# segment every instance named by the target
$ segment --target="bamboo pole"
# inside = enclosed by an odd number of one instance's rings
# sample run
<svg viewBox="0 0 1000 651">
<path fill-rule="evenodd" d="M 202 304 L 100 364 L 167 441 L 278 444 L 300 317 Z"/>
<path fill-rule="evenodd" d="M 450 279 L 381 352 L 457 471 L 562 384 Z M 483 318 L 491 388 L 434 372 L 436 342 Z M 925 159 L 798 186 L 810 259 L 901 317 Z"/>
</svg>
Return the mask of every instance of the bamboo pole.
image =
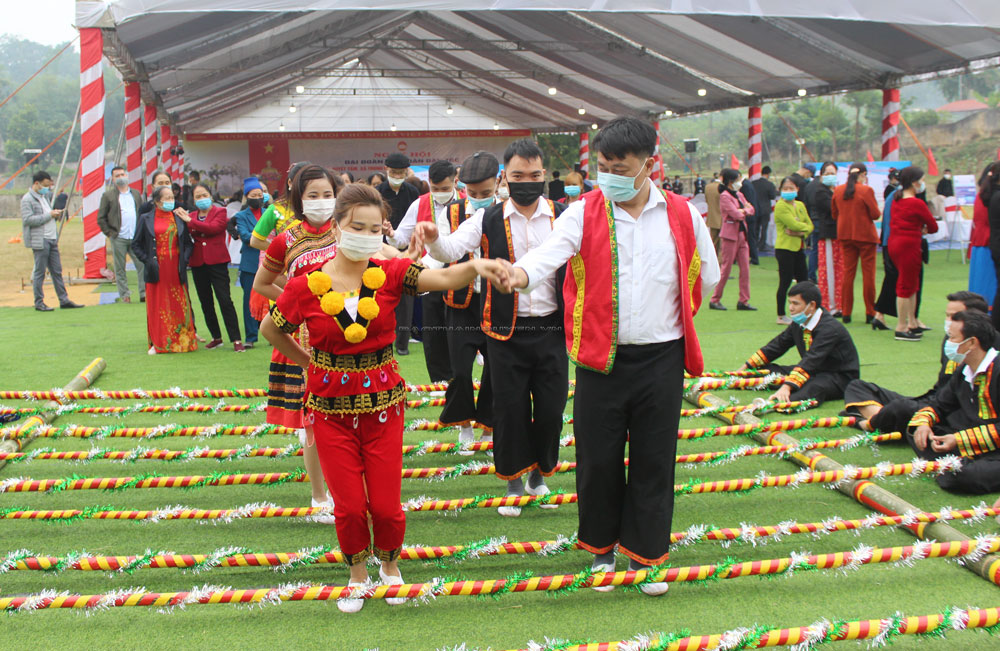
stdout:
<svg viewBox="0 0 1000 651">
<path fill-rule="evenodd" d="M 911 511 L 916 512 L 922 510 L 867 479 L 836 484 L 836 489 L 866 506 L 886 515 L 895 516 Z M 944 522 L 904 525 L 916 538 L 950 542 L 963 542 L 971 539 Z M 843 470 L 844 466 L 819 451 L 792 452 L 788 457 L 799 466 L 815 471 L 830 471 Z M 1000 555 L 991 552 L 975 562 L 966 562 L 962 566 L 994 584 L 1000 585 Z M 693 388 L 685 394 L 685 399 L 699 408 L 725 406 L 727 402 L 716 396 Z M 799 440 L 782 432 L 753 432 L 751 437 L 765 445 L 798 445 Z M 730 424 L 742 424 L 759 425 L 761 421 L 750 412 L 731 413 L 719 412 L 712 415 Z"/>
<path fill-rule="evenodd" d="M 37 437 L 34 433 L 51 424 L 58 415 L 59 402 L 49 401 L 43 405 L 44 412 L 29 417 L 19 429 L 19 437 L 0 441 L 0 452 L 18 452 L 29 446 Z M 102 358 L 96 358 L 82 370 L 65 386 L 64 390 L 70 391 L 83 389 L 91 386 L 106 368 L 106 361 Z M 0 471 L 9 462 L 5 460 L 0 460 Z"/>
</svg>

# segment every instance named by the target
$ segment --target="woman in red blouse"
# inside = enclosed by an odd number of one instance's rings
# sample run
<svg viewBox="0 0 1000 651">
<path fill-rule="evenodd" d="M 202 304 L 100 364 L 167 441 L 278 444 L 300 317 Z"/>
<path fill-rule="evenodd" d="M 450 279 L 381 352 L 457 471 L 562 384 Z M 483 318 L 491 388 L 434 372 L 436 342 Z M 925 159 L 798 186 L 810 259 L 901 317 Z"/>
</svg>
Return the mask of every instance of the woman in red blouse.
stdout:
<svg viewBox="0 0 1000 651">
<path fill-rule="evenodd" d="M 863 279 L 863 295 L 866 313 L 866 323 L 871 323 L 875 318 L 875 289 L 876 253 L 879 240 L 874 223 L 881 216 L 872 187 L 867 185 L 867 167 L 861 163 L 855 163 L 850 166 L 846 184 L 835 188 L 831 201 L 831 217 L 837 224 L 837 237 L 841 247 L 844 271 L 842 279 L 843 304 L 841 308 L 843 323 L 850 323 L 853 310 L 855 277 L 859 260 L 861 264 Z"/>
<path fill-rule="evenodd" d="M 917 197 L 924 189 L 924 170 L 914 165 L 899 171 L 899 185 L 893 199 L 888 247 L 890 259 L 899 272 L 896 287 L 898 321 L 895 333 L 896 341 L 920 341 L 922 332 L 916 317 L 916 293 L 919 288 L 922 260 L 921 241 L 924 233 L 935 233 L 939 229 L 925 202 Z"/>
<path fill-rule="evenodd" d="M 502 287 L 507 273 L 498 261 L 479 259 L 438 270 L 427 269 L 408 258 L 372 259 L 382 248 L 382 221 L 387 218 L 387 208 L 379 193 L 369 186 L 352 183 L 337 196 L 335 217 L 338 242 L 336 255 L 290 279 L 260 332 L 287 357 L 307 369 L 303 414 L 309 438 L 314 438 L 327 484 L 334 496 L 337 539 L 350 567 L 350 587 L 362 587 L 368 579 L 366 560 L 374 552 L 381 562 L 380 579 L 390 585 L 403 583 L 397 564 L 405 530 L 405 517 L 400 504 L 405 387 L 392 353 L 395 336 L 395 309 L 402 295 L 462 288 L 479 275 Z M 308 327 L 311 354 L 306 352 L 291 335 L 301 325 Z M 363 605 L 363 599 L 340 599 L 337 606 L 344 612 L 358 612 Z M 424 245 L 413 239 L 409 254 L 418 256 Z M 387 599 L 390 604 L 402 603 L 403 599 Z"/>
</svg>

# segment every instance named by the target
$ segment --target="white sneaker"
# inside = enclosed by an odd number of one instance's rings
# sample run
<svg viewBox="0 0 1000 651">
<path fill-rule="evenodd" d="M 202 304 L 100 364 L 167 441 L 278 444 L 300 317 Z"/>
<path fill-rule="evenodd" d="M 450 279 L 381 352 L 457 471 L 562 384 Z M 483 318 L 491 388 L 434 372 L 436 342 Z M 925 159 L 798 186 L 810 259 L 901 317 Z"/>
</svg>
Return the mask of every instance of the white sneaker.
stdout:
<svg viewBox="0 0 1000 651">
<path fill-rule="evenodd" d="M 314 499 L 311 499 L 311 506 L 314 508 L 320 508 L 327 512 L 312 516 L 312 521 L 330 525 L 335 524 L 335 517 L 333 513 L 334 509 L 334 503 L 332 497 L 328 497 L 328 501 L 320 502 Z"/>
<path fill-rule="evenodd" d="M 342 612 L 347 613 L 356 613 L 360 611 L 364 604 L 365 600 L 360 598 L 347 598 L 345 599 L 338 599 L 337 602 L 338 609 Z M 350 582 L 347 587 L 354 589 L 365 588 L 365 583 Z"/>
<path fill-rule="evenodd" d="M 640 585 L 640 591 L 649 596 L 656 597 L 661 596 L 667 593 L 669 589 L 669 584 L 665 582 L 655 582 Z"/>
<path fill-rule="evenodd" d="M 614 564 L 602 564 L 592 566 L 591 570 L 595 573 L 599 572 L 612 573 L 616 571 Z M 592 587 L 593 590 L 600 592 L 610 592 L 614 590 L 615 586 L 613 585 L 602 586 Z"/>
<path fill-rule="evenodd" d="M 516 517 L 520 516 L 523 507 L 517 506 L 502 506 L 498 508 L 499 515 L 506 517 Z M 518 497 L 520 496 L 514 495 L 508 495 L 505 497 Z"/>
<path fill-rule="evenodd" d="M 155 347 L 150 347 L 149 351 L 148 349 L 148 353 L 149 355 L 153 355 L 157 354 Z"/>
<path fill-rule="evenodd" d="M 525 484 L 525 491 L 528 495 L 537 496 L 543 496 L 552 493 L 548 486 L 543 483 L 542 485 L 536 488 L 531 488 L 526 481 Z M 560 506 L 557 504 L 541 504 L 540 507 L 544 509 L 556 509 Z"/>
<path fill-rule="evenodd" d="M 458 442 L 459 448 L 463 448 L 473 443 L 474 441 L 474 431 L 471 425 L 462 425 L 459 433 Z M 461 456 L 472 456 L 475 452 L 470 449 L 460 449 L 456 452 Z"/>
<path fill-rule="evenodd" d="M 480 443 L 493 443 L 493 434 L 489 432 L 484 432 L 480 437 Z M 485 450 L 486 455 L 490 458 L 494 458 L 494 451 L 492 448 Z"/>
<path fill-rule="evenodd" d="M 383 585 L 400 585 L 405 583 L 401 576 L 393 576 L 385 574 L 383 569 L 380 565 L 379 573 L 380 579 Z M 403 605 L 408 599 L 404 597 L 402 598 L 386 598 L 385 600 L 388 605 Z"/>
</svg>

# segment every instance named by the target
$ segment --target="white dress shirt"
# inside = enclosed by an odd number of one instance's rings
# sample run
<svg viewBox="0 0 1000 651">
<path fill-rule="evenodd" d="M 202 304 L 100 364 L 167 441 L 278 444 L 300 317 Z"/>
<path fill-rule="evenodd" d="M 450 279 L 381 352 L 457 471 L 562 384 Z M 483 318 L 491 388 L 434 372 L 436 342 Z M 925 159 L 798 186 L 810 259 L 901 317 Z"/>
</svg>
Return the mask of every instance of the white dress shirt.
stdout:
<svg viewBox="0 0 1000 651">
<path fill-rule="evenodd" d="M 124 192 L 119 192 L 118 198 L 121 222 L 119 232 L 117 236 L 118 239 L 130 240 L 134 238 L 136 222 L 137 218 L 135 201 L 131 193 L 131 189 Z"/>
<path fill-rule="evenodd" d="M 548 201 L 543 198 L 538 201 L 534 214 L 528 218 L 518 212 L 511 200 L 504 201 L 504 217 L 509 223 L 515 260 L 521 259 L 548 239 L 553 234 L 553 223 L 558 224 L 562 218 L 553 221 L 553 214 Z M 480 247 L 483 233 L 483 217 L 486 210 L 479 210 L 453 233 L 447 236 L 439 236 L 436 241 L 427 245 L 430 255 L 443 262 L 451 262 Z M 558 308 L 555 280 L 552 274 L 560 265 L 556 265 L 537 286 L 537 291 L 520 296 L 518 300 L 518 317 L 536 317 L 547 316 L 555 312 Z"/>
<path fill-rule="evenodd" d="M 389 242 L 398 248 L 407 248 L 416 226 L 419 209 L 419 203 L 426 200 L 423 195 L 411 203 Z M 450 232 L 450 223 L 445 205 L 439 204 L 431 197 L 435 221 L 440 233 Z M 436 269 L 443 268 L 444 264 L 426 254 L 421 261 L 427 268 Z"/>
<path fill-rule="evenodd" d="M 618 270 L 618 344 L 648 344 L 672 341 L 684 336 L 681 316 L 681 282 L 687 282 L 687 270 L 678 270 L 677 248 L 668 221 L 666 200 L 662 193 L 651 187 L 648 200 L 637 219 L 613 203 Z M 583 237 L 583 220 L 586 198 L 571 203 L 555 223 L 553 233 L 542 245 L 517 261 L 514 266 L 522 268 L 528 276 L 529 285 L 520 291 L 525 295 L 551 281 L 553 272 L 580 251 Z M 689 215 L 695 234 L 697 249 L 701 259 L 702 299 L 710 294 L 720 279 L 720 270 L 709 230 L 697 209 L 688 202 Z"/>
<path fill-rule="evenodd" d="M 975 389 L 975 377 L 986 372 L 990 364 L 994 361 L 998 354 L 997 350 L 991 347 L 986 353 L 983 359 L 974 373 L 967 364 L 962 366 L 963 375 L 967 382 Z"/>
</svg>

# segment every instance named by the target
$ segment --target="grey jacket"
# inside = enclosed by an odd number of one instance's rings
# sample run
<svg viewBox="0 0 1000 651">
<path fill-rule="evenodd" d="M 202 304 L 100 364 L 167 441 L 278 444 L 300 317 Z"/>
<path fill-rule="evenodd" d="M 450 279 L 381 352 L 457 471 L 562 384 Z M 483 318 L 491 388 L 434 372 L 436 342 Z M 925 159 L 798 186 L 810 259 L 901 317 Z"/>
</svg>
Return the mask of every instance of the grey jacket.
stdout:
<svg viewBox="0 0 1000 651">
<path fill-rule="evenodd" d="M 42 249 L 43 245 L 45 226 L 54 220 L 50 211 L 46 211 L 43 207 L 40 195 L 31 189 L 23 196 L 20 204 L 23 229 L 23 242 L 26 248 L 35 249 Z"/>
<path fill-rule="evenodd" d="M 117 238 L 121 228 L 121 210 L 119 202 L 120 191 L 115 187 L 102 194 L 99 206 L 97 221 L 99 227 L 106 237 Z M 135 203 L 135 213 L 137 222 L 142 201 L 138 192 L 131 188 L 130 193 Z"/>
</svg>

